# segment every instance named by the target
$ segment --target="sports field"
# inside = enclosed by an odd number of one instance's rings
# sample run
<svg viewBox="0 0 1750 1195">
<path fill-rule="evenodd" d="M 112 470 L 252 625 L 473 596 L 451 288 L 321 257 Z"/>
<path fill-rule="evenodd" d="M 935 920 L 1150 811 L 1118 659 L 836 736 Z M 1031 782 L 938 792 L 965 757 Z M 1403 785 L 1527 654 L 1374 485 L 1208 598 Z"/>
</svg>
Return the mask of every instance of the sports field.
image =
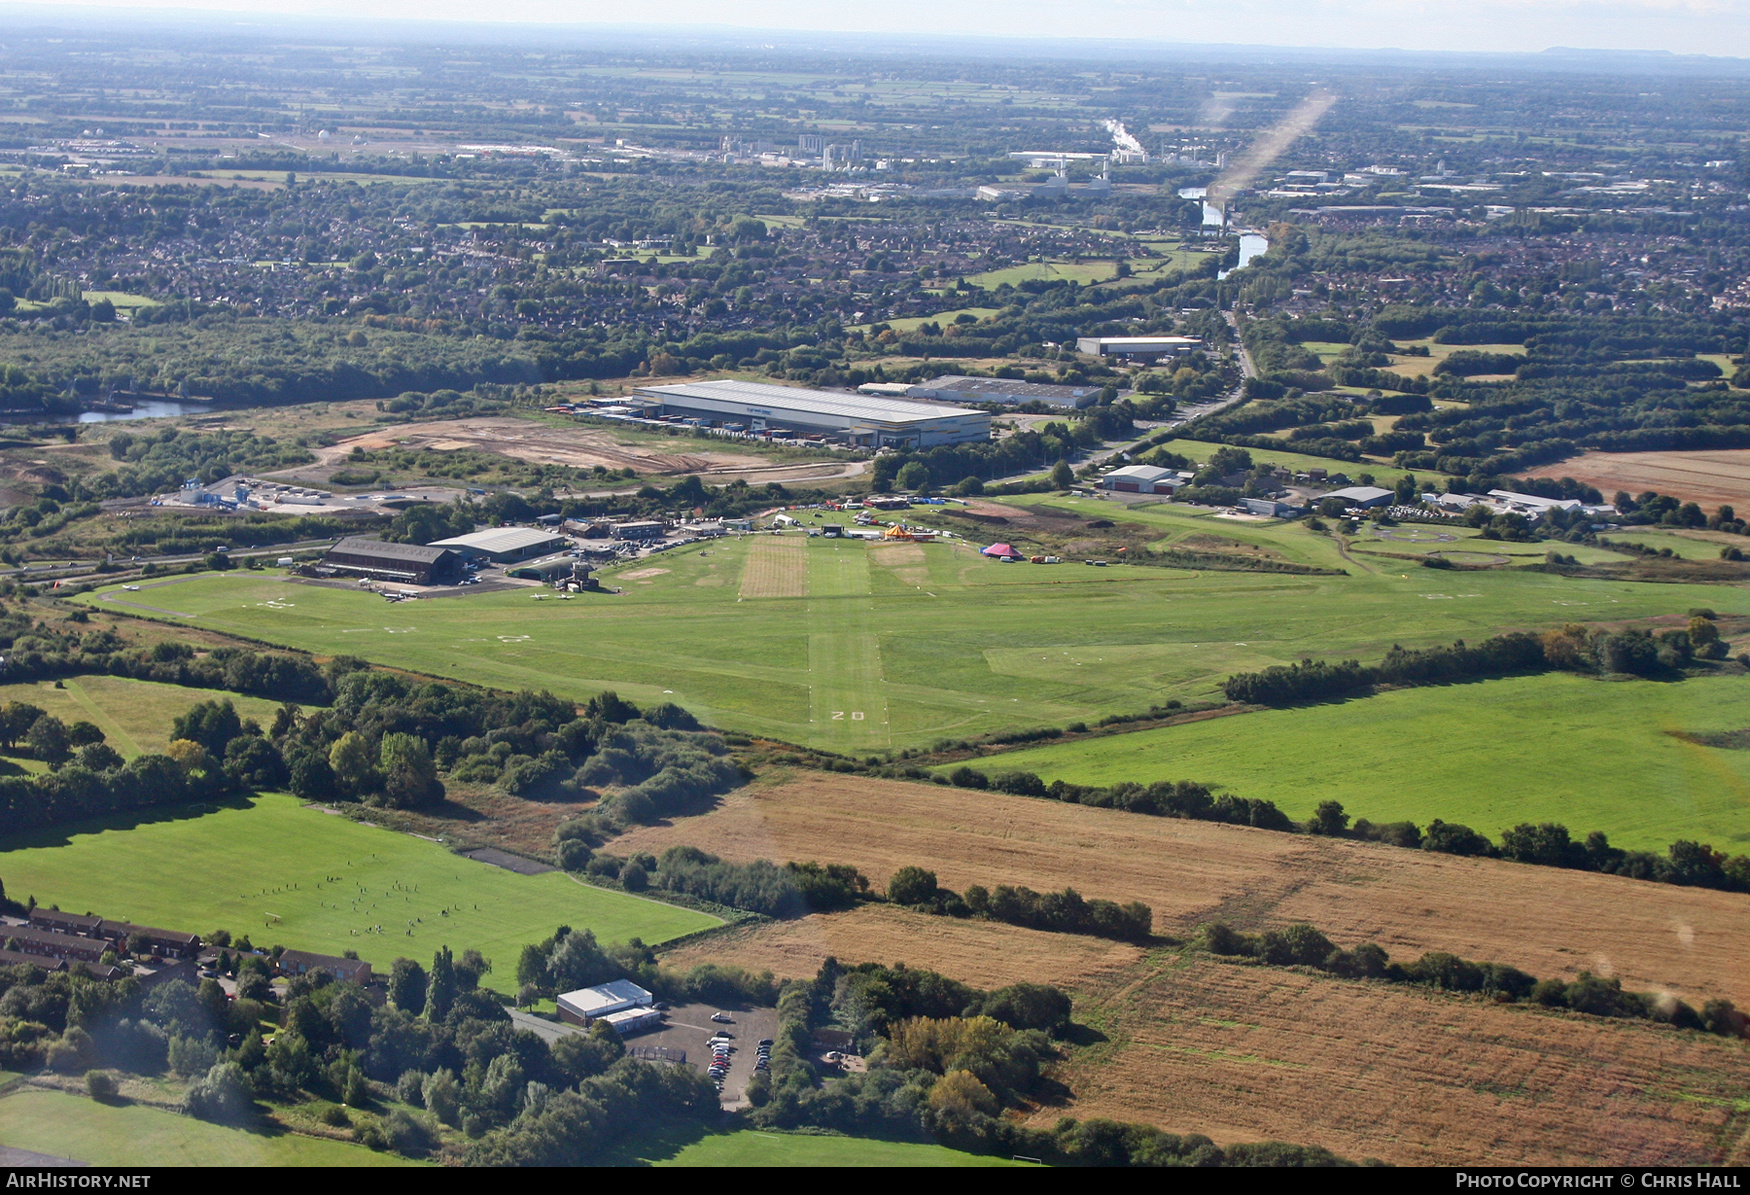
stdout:
<svg viewBox="0 0 1750 1195">
<path fill-rule="evenodd" d="M 137 823 L 119 817 L 0 840 L 0 877 L 19 900 L 34 895 L 40 904 L 206 935 L 218 927 L 249 936 L 257 946 L 276 944 L 333 954 L 352 949 L 384 973 L 398 955 L 426 961 L 438 948 L 477 949 L 498 965 L 485 982 L 501 990 L 515 990 L 515 961 L 523 945 L 550 936 L 559 924 L 591 929 L 603 943 L 639 937 L 652 944 L 720 923 L 710 915 L 577 883 L 558 871 L 528 877 L 451 854 L 440 845 L 331 815 L 284 795 L 267 795 L 205 813 L 175 813 Z"/>
<path fill-rule="evenodd" d="M 1603 829 L 1615 845 L 1661 851 L 1673 840 L 1693 837 L 1738 854 L 1750 850 L 1750 752 L 1702 746 L 1672 733 L 1713 733 L 1750 727 L 1750 687 L 1740 675 L 1666 683 L 1549 674 L 1456 685 L 1399 690 L 1340 703 L 1257 712 L 992 756 L 975 763 L 982 771 L 1031 770 L 1045 779 L 1087 784 L 1191 778 L 1247 797 L 1271 799 L 1293 817 L 1304 818 L 1323 800 L 1338 800 L 1350 814 L 1377 822 L 1442 820 L 1463 823 L 1492 836 L 1519 822 L 1560 821 L 1578 836 Z"/>
<path fill-rule="evenodd" d="M 165 750 L 174 719 L 201 702 L 229 700 L 242 718 L 254 718 L 268 727 L 280 702 L 223 691 L 194 688 L 99 675 L 62 679 L 60 688 L 52 681 L 0 686 L 0 704 L 17 701 L 33 705 L 69 723 L 82 720 L 90 721 L 104 731 L 106 742 L 125 757 Z"/>
<path fill-rule="evenodd" d="M 1639 584 L 1512 571 L 1437 573 L 1403 560 L 1339 553 L 1332 540 L 1296 525 L 1225 520 L 1163 504 L 1131 510 L 1091 499 L 1044 499 L 1078 519 L 1120 518 L 1160 529 L 1160 543 L 1195 545 L 1200 534 L 1259 547 L 1283 560 L 1345 571 L 1347 575 L 1301 576 L 1258 572 L 1000 564 L 978 555 L 973 544 L 934 543 L 909 552 L 795 535 L 796 549 L 764 535 L 676 551 L 604 572 L 603 583 L 626 591 L 535 602 L 535 590 L 450 596 L 390 606 L 366 591 L 296 582 L 274 573 L 201 574 L 84 596 L 100 608 L 170 619 L 326 654 L 343 654 L 502 688 L 543 688 L 581 699 L 610 687 L 638 702 L 676 701 L 712 725 L 858 753 L 932 743 L 939 739 L 1134 712 L 1170 698 L 1207 700 L 1229 674 L 1310 656 L 1378 658 L 1393 644 L 1424 645 L 1573 620 L 1611 620 L 1684 613 L 1691 606 L 1750 613 L 1750 592 L 1721 586 Z M 992 525 L 992 540 L 1016 530 Z"/>
<path fill-rule="evenodd" d="M 151 1106 L 136 1104 L 104 1104 L 62 1092 L 21 1087 L 0 1097 L 0 1145 L 66 1158 L 94 1166 L 127 1168 L 201 1166 L 254 1167 L 309 1166 L 336 1167 L 414 1166 L 420 1164 L 386 1151 L 379 1153 L 361 1145 L 284 1133 L 221 1126 Z"/>
</svg>

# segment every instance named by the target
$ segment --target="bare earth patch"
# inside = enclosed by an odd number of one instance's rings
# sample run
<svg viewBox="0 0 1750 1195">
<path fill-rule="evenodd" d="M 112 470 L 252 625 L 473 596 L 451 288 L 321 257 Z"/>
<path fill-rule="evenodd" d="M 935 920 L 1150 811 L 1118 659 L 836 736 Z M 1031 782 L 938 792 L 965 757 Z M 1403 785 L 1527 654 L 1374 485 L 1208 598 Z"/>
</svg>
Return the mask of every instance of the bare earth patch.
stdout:
<svg viewBox="0 0 1750 1195">
<path fill-rule="evenodd" d="M 1201 921 L 1220 920 L 1245 929 L 1310 921 L 1344 947 L 1373 940 L 1398 959 L 1436 950 L 1515 965 L 1539 977 L 1574 977 L 1582 970 L 1620 977 L 1628 988 L 1674 991 L 1695 1004 L 1718 995 L 1750 1006 L 1750 896 L 1491 860 L 1469 859 L 1387 846 L 1132 814 L 973 790 L 799 771 L 789 782 L 740 790 L 707 815 L 635 830 L 610 845 L 616 855 L 694 843 L 733 860 L 849 862 L 879 885 L 905 864 L 931 868 L 944 886 L 1023 884 L 1040 891 L 1074 886 L 1084 897 L 1142 901 L 1154 908 L 1157 933 L 1188 936 Z"/>
<path fill-rule="evenodd" d="M 322 466 L 340 466 L 355 446 L 371 451 L 399 446 L 439 452 L 465 450 L 493 453 L 536 464 L 556 464 L 574 468 L 634 469 L 638 474 L 696 474 L 726 481 L 740 476 L 749 480 L 815 480 L 856 476 L 866 469 L 866 462 L 808 461 L 783 463 L 759 456 L 690 445 L 710 445 L 712 441 L 686 440 L 687 451 L 623 443 L 608 430 L 584 426 L 568 427 L 512 417 L 481 416 L 456 420 L 411 423 L 366 433 L 317 451 Z"/>
<path fill-rule="evenodd" d="M 1534 470 L 1529 476 L 1559 478 L 1568 477 L 1597 487 L 1608 501 L 1618 489 L 1634 495 L 1649 490 L 1696 502 L 1710 509 L 1722 503 L 1738 506 L 1750 503 L 1750 449 L 1712 449 L 1687 451 L 1619 453 L 1588 452 L 1579 457 Z"/>
</svg>

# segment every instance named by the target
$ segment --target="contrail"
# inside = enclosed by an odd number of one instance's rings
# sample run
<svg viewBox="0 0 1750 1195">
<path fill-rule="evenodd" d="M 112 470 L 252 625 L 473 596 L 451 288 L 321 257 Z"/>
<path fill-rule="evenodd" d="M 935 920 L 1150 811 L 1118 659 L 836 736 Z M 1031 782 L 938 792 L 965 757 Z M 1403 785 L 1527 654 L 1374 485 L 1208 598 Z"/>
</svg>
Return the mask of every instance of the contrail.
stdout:
<svg viewBox="0 0 1750 1195">
<path fill-rule="evenodd" d="M 1209 188 L 1206 202 L 1220 209 L 1225 217 L 1227 204 L 1234 194 L 1248 187 L 1260 172 L 1279 156 L 1297 139 L 1311 129 L 1336 102 L 1337 97 L 1328 91 L 1314 91 L 1282 120 L 1259 136 Z"/>
</svg>

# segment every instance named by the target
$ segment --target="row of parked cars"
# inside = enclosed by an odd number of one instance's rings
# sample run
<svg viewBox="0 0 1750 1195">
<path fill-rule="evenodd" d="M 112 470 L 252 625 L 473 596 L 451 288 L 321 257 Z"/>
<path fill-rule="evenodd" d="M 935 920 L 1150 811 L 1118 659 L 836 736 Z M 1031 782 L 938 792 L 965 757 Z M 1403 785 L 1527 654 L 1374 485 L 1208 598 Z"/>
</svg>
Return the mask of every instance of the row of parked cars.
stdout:
<svg viewBox="0 0 1750 1195">
<path fill-rule="evenodd" d="M 729 1071 L 732 1055 L 737 1048 L 731 1044 L 733 1035 L 725 1031 L 720 1031 L 706 1042 L 713 1052 L 712 1060 L 707 1072 L 721 1091 Z M 756 1073 L 769 1072 L 770 1056 L 773 1040 L 769 1038 L 758 1041 L 756 1048 L 756 1061 L 754 1069 Z"/>
</svg>

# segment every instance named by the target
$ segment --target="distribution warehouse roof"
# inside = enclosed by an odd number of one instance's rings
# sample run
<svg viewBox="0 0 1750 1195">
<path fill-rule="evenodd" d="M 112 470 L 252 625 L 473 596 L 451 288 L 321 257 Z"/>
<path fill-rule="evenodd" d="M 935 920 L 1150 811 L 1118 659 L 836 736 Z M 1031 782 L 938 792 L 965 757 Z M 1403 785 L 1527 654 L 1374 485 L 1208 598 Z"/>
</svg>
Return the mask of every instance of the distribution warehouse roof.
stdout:
<svg viewBox="0 0 1750 1195">
<path fill-rule="evenodd" d="M 714 381 L 638 388 L 639 394 L 682 402 L 689 399 L 722 401 L 755 405 L 798 414 L 825 414 L 880 423 L 913 423 L 960 416 L 979 416 L 985 412 L 935 403 L 851 393 L 833 392 L 725 379 Z"/>
<path fill-rule="evenodd" d="M 565 538 L 547 529 L 511 527 L 490 529 L 433 542 L 428 547 L 470 549 L 490 554 L 516 552 L 554 543 Z"/>
</svg>

